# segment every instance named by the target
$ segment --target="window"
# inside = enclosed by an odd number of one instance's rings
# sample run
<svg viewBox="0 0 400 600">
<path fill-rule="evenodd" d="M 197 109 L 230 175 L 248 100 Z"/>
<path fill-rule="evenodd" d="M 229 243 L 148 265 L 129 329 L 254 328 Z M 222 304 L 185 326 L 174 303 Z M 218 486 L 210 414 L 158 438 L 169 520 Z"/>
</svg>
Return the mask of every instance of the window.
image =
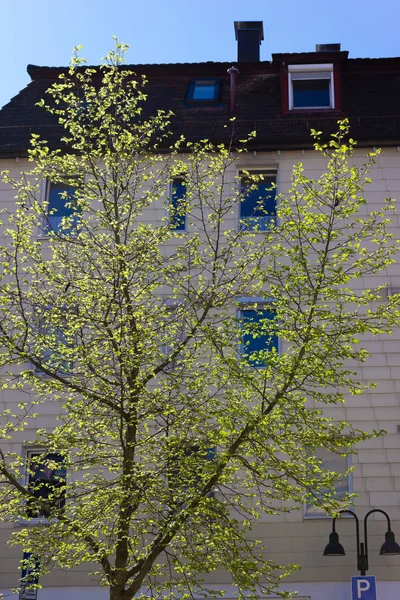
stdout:
<svg viewBox="0 0 400 600">
<path fill-rule="evenodd" d="M 27 455 L 26 475 L 27 474 L 26 484 L 29 490 L 33 493 L 34 497 L 28 500 L 26 506 L 26 514 L 28 518 L 47 518 L 52 516 L 56 512 L 64 507 L 65 503 L 65 489 L 66 471 L 63 465 L 63 457 L 58 453 L 49 453 L 37 451 L 29 451 Z"/>
<path fill-rule="evenodd" d="M 334 498 L 338 500 L 345 497 L 346 493 L 351 493 L 351 485 L 352 481 L 350 472 L 347 476 L 345 474 L 349 467 L 349 456 L 341 456 L 327 449 L 319 448 L 321 449 L 316 449 L 315 454 L 321 461 L 321 468 L 343 474 L 343 478 L 336 482 Z M 315 505 L 316 504 L 310 502 L 305 505 L 305 517 L 322 517 L 327 516 L 323 508 Z M 321 491 L 320 493 L 316 495 L 322 497 Z"/>
<path fill-rule="evenodd" d="M 304 109 L 335 109 L 334 91 L 333 64 L 316 64 L 314 65 L 289 65 L 288 69 L 289 85 L 289 110 Z"/>
<path fill-rule="evenodd" d="M 21 590 L 19 597 L 20 598 L 36 600 L 37 596 L 37 590 L 31 588 L 37 585 L 39 581 L 40 562 L 39 558 L 33 555 L 32 553 L 24 552 L 22 561 L 21 580 L 20 582 Z"/>
<path fill-rule="evenodd" d="M 175 231 L 186 231 L 186 186 L 185 181 L 181 178 L 173 179 L 170 208 L 170 227 Z"/>
<path fill-rule="evenodd" d="M 34 336 L 31 350 L 37 357 L 43 367 L 47 367 L 51 370 L 61 374 L 67 374 L 72 372 L 74 362 L 67 357 L 67 349 L 72 346 L 67 338 L 65 331 L 60 324 L 53 324 L 51 318 L 51 308 L 38 311 L 36 328 Z M 36 366 L 36 372 L 42 372 L 40 368 Z"/>
<path fill-rule="evenodd" d="M 168 476 L 169 486 L 171 490 L 180 502 L 185 501 L 184 495 L 199 488 L 203 482 L 202 471 L 207 467 L 207 463 L 215 460 L 215 448 L 202 446 L 198 444 L 188 445 L 180 446 L 180 447 L 172 451 L 168 469 Z M 214 492 L 210 491 L 206 497 L 214 497 Z"/>
<path fill-rule="evenodd" d="M 276 172 L 272 171 L 259 171 L 247 174 L 241 174 L 241 189 L 240 218 L 240 228 L 249 231 L 253 230 L 266 231 L 275 225 L 276 221 Z M 252 180 L 252 175 L 261 178 L 257 181 Z"/>
<path fill-rule="evenodd" d="M 278 337 L 276 331 L 276 323 L 275 325 L 276 314 L 273 308 L 262 306 L 259 308 L 243 308 L 240 312 L 240 317 L 243 329 L 242 334 L 242 356 L 250 366 L 257 367 L 264 367 L 268 359 L 268 354 L 273 351 L 278 351 Z"/>
<path fill-rule="evenodd" d="M 183 319 L 182 309 L 183 301 L 176 299 L 168 299 L 165 304 L 167 310 L 165 314 L 165 321 L 160 331 L 160 333 L 165 340 L 161 347 L 161 360 L 163 363 L 166 359 L 170 360 L 164 369 L 164 373 L 170 373 L 179 366 L 183 366 L 180 362 L 178 356 L 172 361 L 171 356 L 179 344 L 185 340 L 186 334 Z"/>
<path fill-rule="evenodd" d="M 69 235 L 77 230 L 78 222 L 78 216 L 79 210 L 76 204 L 75 194 L 77 188 L 72 186 L 61 183 L 56 183 L 48 181 L 46 187 L 47 214 L 44 219 L 43 234 L 48 235 L 52 233 L 60 233 L 65 235 Z"/>
<path fill-rule="evenodd" d="M 190 105 L 210 105 L 218 103 L 220 90 L 220 80 L 217 78 L 198 78 L 190 81 L 186 99 L 186 103 Z"/>
</svg>

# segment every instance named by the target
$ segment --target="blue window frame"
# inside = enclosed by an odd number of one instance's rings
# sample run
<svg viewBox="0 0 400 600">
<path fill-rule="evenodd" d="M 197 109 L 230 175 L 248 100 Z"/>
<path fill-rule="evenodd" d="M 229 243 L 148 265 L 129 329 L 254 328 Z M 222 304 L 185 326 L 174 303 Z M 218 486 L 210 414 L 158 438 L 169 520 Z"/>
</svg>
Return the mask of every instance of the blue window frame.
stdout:
<svg viewBox="0 0 400 600">
<path fill-rule="evenodd" d="M 243 330 L 242 333 L 242 355 L 250 366 L 261 367 L 265 365 L 268 353 L 274 350 L 278 352 L 278 338 L 275 321 L 276 317 L 276 312 L 271 308 L 264 307 L 260 308 L 245 308 L 240 311 L 240 316 Z"/>
<path fill-rule="evenodd" d="M 44 234 L 55 233 L 61 233 L 65 235 L 69 235 L 77 230 L 79 211 L 74 198 L 77 188 L 72 186 L 61 183 L 48 182 L 48 189 L 47 200 L 48 204 L 44 230 Z"/>
<path fill-rule="evenodd" d="M 220 88 L 220 79 L 216 78 L 198 78 L 190 81 L 186 99 L 186 104 L 203 105 L 211 105 L 219 102 Z"/>
<path fill-rule="evenodd" d="M 176 231 L 186 231 L 186 185 L 184 179 L 178 178 L 173 180 L 172 184 L 172 188 L 170 213 L 170 228 Z"/>
<path fill-rule="evenodd" d="M 250 177 L 243 174 L 241 177 L 241 192 L 242 196 L 240 206 L 240 228 L 246 230 L 251 230 L 266 231 L 275 225 L 276 221 L 276 174 L 266 171 L 260 171 L 254 174 L 262 177 L 258 182 L 252 181 Z"/>
</svg>

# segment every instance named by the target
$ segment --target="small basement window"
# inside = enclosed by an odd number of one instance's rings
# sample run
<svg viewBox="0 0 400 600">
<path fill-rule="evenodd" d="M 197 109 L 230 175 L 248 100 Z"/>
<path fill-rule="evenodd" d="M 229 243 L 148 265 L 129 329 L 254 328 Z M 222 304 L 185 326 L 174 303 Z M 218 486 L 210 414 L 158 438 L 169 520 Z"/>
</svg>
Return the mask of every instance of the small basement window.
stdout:
<svg viewBox="0 0 400 600">
<path fill-rule="evenodd" d="M 316 109 L 335 109 L 334 93 L 333 64 L 316 64 L 314 65 L 289 65 L 288 71 L 289 83 L 289 110 Z"/>
<path fill-rule="evenodd" d="M 188 104 L 205 105 L 214 104 L 219 101 L 220 81 L 218 78 L 201 78 L 197 79 L 190 80 L 186 101 Z"/>
</svg>

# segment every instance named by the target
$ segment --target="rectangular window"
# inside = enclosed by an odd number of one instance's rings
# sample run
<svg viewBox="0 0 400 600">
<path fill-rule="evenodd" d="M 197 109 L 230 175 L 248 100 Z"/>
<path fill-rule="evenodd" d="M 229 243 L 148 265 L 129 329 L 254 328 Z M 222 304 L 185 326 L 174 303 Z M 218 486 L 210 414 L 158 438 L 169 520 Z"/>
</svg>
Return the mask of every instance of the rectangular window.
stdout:
<svg viewBox="0 0 400 600">
<path fill-rule="evenodd" d="M 183 303 L 181 300 L 175 299 L 168 299 L 165 304 L 166 309 L 165 316 L 165 320 L 160 330 L 161 339 L 165 340 L 161 347 L 161 361 L 168 359 L 169 361 L 164 370 L 167 374 L 175 370 L 178 365 L 183 366 L 178 356 L 172 361 L 171 356 L 179 344 L 185 340 L 186 335 L 181 308 Z"/>
<path fill-rule="evenodd" d="M 304 109 L 326 109 L 335 108 L 334 91 L 333 64 L 317 64 L 315 65 L 289 65 L 288 71 L 289 83 L 289 110 Z"/>
<path fill-rule="evenodd" d="M 51 453 L 36 451 L 30 451 L 27 453 L 26 468 L 26 484 L 28 488 L 33 494 L 33 498 L 28 499 L 26 506 L 26 514 L 28 518 L 48 518 L 52 516 L 56 516 L 57 511 L 63 508 L 65 504 L 65 489 L 66 471 L 63 465 L 63 457 L 58 453 Z"/>
<path fill-rule="evenodd" d="M 170 207 L 170 228 L 176 231 L 186 231 L 186 182 L 181 178 L 173 179 Z"/>
<path fill-rule="evenodd" d="M 252 174 L 241 174 L 241 191 L 240 216 L 240 228 L 246 230 L 266 231 L 275 225 L 276 221 L 276 172 L 272 171 L 258 171 L 253 174 L 262 178 L 256 182 L 252 180 Z"/>
<path fill-rule="evenodd" d="M 77 188 L 66 184 L 47 181 L 46 190 L 47 212 L 46 216 L 44 217 L 43 234 L 48 235 L 52 233 L 56 233 L 66 235 L 76 232 L 78 225 L 79 210 L 76 203 L 75 195 Z"/>
<path fill-rule="evenodd" d="M 216 456 L 215 447 L 204 447 L 196 444 L 192 445 L 182 446 L 173 453 L 171 457 L 168 472 L 169 486 L 172 492 L 177 493 L 177 499 L 184 502 L 185 500 L 185 495 L 199 488 L 204 481 L 201 474 L 209 461 L 214 461 Z M 207 497 L 213 497 L 215 492 L 211 491 L 207 494 Z"/>
<path fill-rule="evenodd" d="M 351 484 L 352 482 L 351 473 L 346 476 L 345 474 L 349 467 L 349 456 L 342 456 L 326 449 L 320 448 L 315 451 L 315 455 L 321 460 L 321 468 L 343 474 L 343 478 L 336 482 L 334 498 L 337 500 L 344 498 L 346 494 L 351 492 Z M 310 502 L 305 505 L 305 517 L 322 517 L 327 516 L 323 508 L 316 505 Z M 321 492 L 318 496 L 322 496 Z M 343 506 L 343 508 L 347 508 L 347 506 Z"/>
<path fill-rule="evenodd" d="M 37 596 L 37 590 L 30 587 L 37 585 L 39 581 L 40 562 L 38 557 L 34 556 L 32 553 L 24 552 L 22 562 L 21 579 L 20 583 L 21 589 L 19 596 L 20 600 L 36 600 Z"/>
<path fill-rule="evenodd" d="M 273 350 L 278 351 L 278 338 L 275 320 L 277 315 L 273 309 L 262 306 L 259 308 L 245 308 L 240 311 L 240 317 L 243 330 L 242 333 L 242 358 L 251 366 L 259 368 L 265 366 L 268 360 L 268 356 Z"/>
<path fill-rule="evenodd" d="M 66 356 L 68 352 L 68 347 L 71 347 L 65 332 L 61 326 L 57 324 L 52 324 L 50 317 L 45 310 L 41 310 L 37 317 L 36 329 L 34 333 L 33 342 L 31 346 L 31 351 L 36 355 L 42 366 L 60 374 L 67 374 L 72 372 L 73 368 L 73 361 Z M 43 372 L 40 368 L 36 366 L 36 372 Z"/>
<path fill-rule="evenodd" d="M 217 78 L 198 78 L 190 81 L 186 99 L 186 103 L 190 105 L 212 105 L 218 103 L 220 91 L 220 80 Z"/>
</svg>

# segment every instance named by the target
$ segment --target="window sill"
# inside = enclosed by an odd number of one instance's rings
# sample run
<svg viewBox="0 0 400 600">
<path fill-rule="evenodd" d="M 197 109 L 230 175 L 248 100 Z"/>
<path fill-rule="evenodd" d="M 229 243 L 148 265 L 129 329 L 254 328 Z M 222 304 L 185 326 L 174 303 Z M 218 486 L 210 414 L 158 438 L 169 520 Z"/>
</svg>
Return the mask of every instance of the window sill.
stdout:
<svg viewBox="0 0 400 600">
<path fill-rule="evenodd" d="M 181 235 L 179 234 L 184 234 L 188 233 L 188 232 L 187 228 L 183 229 L 179 229 L 169 228 L 172 234 L 176 234 Z"/>
<path fill-rule="evenodd" d="M 79 233 L 80 232 L 69 232 L 61 234 L 61 232 L 53 230 L 48 232 L 44 232 L 40 231 L 37 236 L 38 241 L 39 240 L 47 240 L 60 238 L 65 239 L 73 239 L 77 237 Z"/>
<path fill-rule="evenodd" d="M 206 104 L 202 104 L 185 104 L 184 107 L 185 111 L 190 111 L 195 113 L 200 112 L 208 112 L 219 113 L 223 114 L 227 111 L 227 106 L 222 104 L 214 104 L 210 103 Z"/>
<path fill-rule="evenodd" d="M 72 377 L 76 374 L 75 373 L 71 371 L 66 372 L 62 371 L 55 371 L 54 375 L 50 375 L 41 370 L 37 369 L 33 366 L 31 369 L 35 376 L 40 378 L 41 379 L 53 379 L 55 374 L 57 376 L 58 376 L 62 378 L 68 378 Z"/>
<path fill-rule="evenodd" d="M 303 520 L 307 520 L 324 519 L 324 520 L 333 518 L 332 516 L 325 513 L 326 514 L 309 514 L 311 515 L 304 514 L 303 516 Z M 341 514 L 341 518 L 348 519 L 348 518 L 352 518 L 352 516 L 348 514 Z"/>
<path fill-rule="evenodd" d="M 301 116 L 308 115 L 306 116 L 313 115 L 330 115 L 334 116 L 338 118 L 343 118 L 347 115 L 340 109 L 336 108 L 305 108 L 301 109 L 287 109 L 282 111 L 281 116 L 293 115 L 297 116 L 303 115 Z"/>
<path fill-rule="evenodd" d="M 275 229 L 278 224 L 276 215 L 269 215 L 264 217 L 241 217 L 239 223 L 237 227 L 238 231 L 241 231 L 251 233 L 268 233 Z"/>
<path fill-rule="evenodd" d="M 27 519 L 22 518 L 14 523 L 14 528 L 23 527 L 28 527 L 49 526 L 59 521 L 55 518 L 49 519 L 43 517 L 39 518 L 35 518 Z"/>
</svg>

